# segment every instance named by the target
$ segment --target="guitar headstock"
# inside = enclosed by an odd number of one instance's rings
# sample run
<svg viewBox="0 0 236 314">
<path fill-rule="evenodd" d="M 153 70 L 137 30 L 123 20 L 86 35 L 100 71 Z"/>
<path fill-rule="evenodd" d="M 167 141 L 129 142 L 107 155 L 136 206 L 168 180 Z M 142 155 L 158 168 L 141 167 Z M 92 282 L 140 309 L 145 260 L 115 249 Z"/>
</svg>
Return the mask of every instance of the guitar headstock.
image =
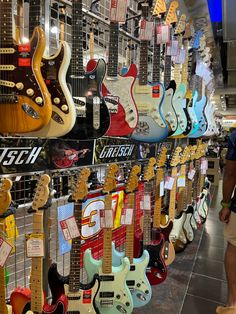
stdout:
<svg viewBox="0 0 236 314">
<path fill-rule="evenodd" d="M 73 189 L 72 195 L 71 195 L 73 200 L 77 202 L 77 201 L 81 201 L 84 200 L 88 193 L 88 189 L 87 185 L 89 176 L 90 176 L 91 172 L 89 168 L 83 168 L 80 173 L 78 177 L 77 181 Z"/>
<path fill-rule="evenodd" d="M 158 155 L 156 164 L 158 168 L 163 167 L 164 167 L 165 164 L 167 159 L 167 149 L 164 145 L 161 149 L 160 153 Z"/>
<path fill-rule="evenodd" d="M 126 193 L 131 193 L 135 191 L 137 189 L 138 185 L 138 175 L 141 171 L 141 167 L 138 165 L 134 165 L 136 166 L 133 166 L 129 175 L 128 181 L 127 182 L 126 187 L 125 189 Z"/>
<path fill-rule="evenodd" d="M 175 149 L 170 161 L 170 166 L 172 167 L 176 167 L 180 162 L 180 154 L 182 150 L 182 148 L 178 146 Z"/>
<path fill-rule="evenodd" d="M 32 204 L 32 208 L 35 212 L 36 211 L 41 208 L 47 203 L 49 195 L 49 187 L 50 179 L 49 175 L 45 174 L 41 175 L 39 180 L 37 184 L 36 190 Z"/>
<path fill-rule="evenodd" d="M 189 39 L 193 36 L 192 31 L 191 25 L 190 22 L 187 22 L 185 28 L 184 37 L 183 35 L 184 39 Z"/>
<path fill-rule="evenodd" d="M 147 19 L 149 14 L 149 4 L 146 2 L 144 2 L 142 3 L 141 4 L 142 18 Z"/>
<path fill-rule="evenodd" d="M 144 178 L 143 176 L 144 181 L 149 181 L 154 178 L 155 174 L 154 170 L 154 166 L 156 163 L 156 159 L 153 157 L 151 157 L 148 162 L 147 166 L 145 167 L 144 174 Z"/>
<path fill-rule="evenodd" d="M 116 174 L 119 170 L 119 166 L 116 164 L 111 164 L 108 169 L 104 184 L 103 189 L 103 193 L 108 194 L 116 189 L 116 180 L 115 176 Z"/>
<path fill-rule="evenodd" d="M 167 10 L 166 5 L 166 1 L 164 0 L 158 0 L 154 1 L 154 3 L 152 13 L 153 16 L 158 16 L 165 13 Z"/>
<path fill-rule="evenodd" d="M 6 178 L 3 178 L 0 184 L 0 205 L 1 203 L 0 210 L 0 215 L 3 215 L 8 209 L 10 205 L 12 200 L 10 191 L 12 187 L 12 182 L 10 179 Z"/>
<path fill-rule="evenodd" d="M 190 150 L 189 146 L 186 146 L 183 151 L 182 155 L 180 159 L 180 163 L 183 164 L 184 164 L 189 160 Z"/>
<path fill-rule="evenodd" d="M 174 1 L 171 2 L 166 18 L 165 22 L 168 26 L 169 25 L 176 23 L 178 19 L 177 16 L 177 12 L 176 14 L 177 9 L 179 6 L 179 2 L 174 0 Z"/>
<path fill-rule="evenodd" d="M 186 18 L 187 18 L 185 14 L 182 14 L 177 24 L 175 31 L 175 35 L 179 35 L 183 33 L 185 31 L 186 25 Z"/>
</svg>

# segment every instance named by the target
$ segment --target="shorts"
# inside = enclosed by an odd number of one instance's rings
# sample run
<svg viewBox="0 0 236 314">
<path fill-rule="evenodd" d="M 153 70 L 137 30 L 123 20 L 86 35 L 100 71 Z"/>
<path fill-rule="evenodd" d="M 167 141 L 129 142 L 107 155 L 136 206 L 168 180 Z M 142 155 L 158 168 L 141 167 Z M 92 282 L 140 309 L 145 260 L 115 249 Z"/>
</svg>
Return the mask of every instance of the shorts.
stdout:
<svg viewBox="0 0 236 314">
<path fill-rule="evenodd" d="M 229 220 L 228 224 L 225 224 L 224 231 L 224 236 L 227 241 L 228 242 L 233 245 L 236 246 L 236 213 L 231 211 L 230 219 Z"/>
</svg>

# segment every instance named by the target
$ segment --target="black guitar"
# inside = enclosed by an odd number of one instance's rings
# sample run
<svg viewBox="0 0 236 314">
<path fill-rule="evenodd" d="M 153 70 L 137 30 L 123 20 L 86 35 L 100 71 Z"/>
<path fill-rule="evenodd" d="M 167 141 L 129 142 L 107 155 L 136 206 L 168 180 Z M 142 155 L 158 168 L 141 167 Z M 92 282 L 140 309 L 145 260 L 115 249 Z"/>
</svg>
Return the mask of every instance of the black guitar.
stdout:
<svg viewBox="0 0 236 314">
<path fill-rule="evenodd" d="M 83 65 L 83 23 L 82 0 L 74 0 L 72 6 L 72 57 L 68 80 L 71 90 L 76 109 L 76 121 L 74 126 L 70 132 L 64 137 L 71 139 L 92 139 L 98 138 L 104 135 L 108 129 L 110 124 L 110 114 L 105 102 L 100 93 L 101 89 L 101 85 L 106 72 L 106 65 L 104 59 L 99 59 L 94 69 L 90 72 L 85 72 Z"/>
</svg>

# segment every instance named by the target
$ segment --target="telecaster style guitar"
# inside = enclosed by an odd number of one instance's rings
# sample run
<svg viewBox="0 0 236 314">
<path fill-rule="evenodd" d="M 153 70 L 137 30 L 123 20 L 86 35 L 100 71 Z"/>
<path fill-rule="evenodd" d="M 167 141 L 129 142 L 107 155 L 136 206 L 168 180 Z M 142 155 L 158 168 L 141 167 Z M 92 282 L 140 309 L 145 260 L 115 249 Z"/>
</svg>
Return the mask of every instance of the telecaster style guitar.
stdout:
<svg viewBox="0 0 236 314">
<path fill-rule="evenodd" d="M 99 313 L 96 305 L 95 300 L 100 284 L 97 274 L 93 276 L 90 283 L 86 284 L 82 284 L 80 281 L 80 261 L 81 255 L 80 251 L 81 245 L 81 237 L 72 239 L 72 248 L 70 254 L 70 276 L 64 277 L 58 273 L 56 264 L 54 262 L 51 266 L 48 274 L 49 284 L 52 294 L 52 303 L 53 305 L 64 291 L 68 300 L 68 306 L 67 313 L 75 314 L 78 313 Z M 70 200 L 75 202 L 74 209 L 74 214 L 78 228 L 81 229 L 82 205 L 88 193 L 87 182 L 90 175 L 90 171 L 87 167 L 81 170 L 81 171 L 72 193 L 71 199 Z"/>
<path fill-rule="evenodd" d="M 134 304 L 134 308 L 143 306 L 147 304 L 151 299 L 152 294 L 152 290 L 149 282 L 146 276 L 146 269 L 149 262 L 149 253 L 145 250 L 140 258 L 134 258 L 134 219 L 135 211 L 133 211 L 132 223 L 126 226 L 126 235 L 125 252 L 120 252 L 115 249 L 115 244 L 113 241 L 112 254 L 112 262 L 114 266 L 120 266 L 122 259 L 125 255 L 129 258 L 130 264 L 130 271 L 128 274 L 126 283 L 129 288 L 131 292 Z M 137 175 L 139 174 L 141 170 L 140 166 L 135 165 L 132 169 L 127 182 L 125 191 L 128 195 L 127 198 L 127 209 L 135 209 L 135 195 L 134 191 L 138 188 L 138 179 Z"/>
<path fill-rule="evenodd" d="M 73 129 L 64 137 L 70 139 L 92 139 L 101 137 L 106 133 L 110 125 L 110 114 L 103 97 L 101 97 L 101 87 L 106 71 L 106 65 L 104 59 L 99 59 L 95 67 L 91 71 L 85 72 L 83 66 L 83 23 L 82 0 L 75 0 L 72 4 L 72 55 L 68 78 L 68 82 L 70 86 L 76 110 L 76 120 Z"/>
<path fill-rule="evenodd" d="M 44 56 L 41 63 L 41 70 L 46 85 L 51 96 L 52 108 L 52 114 L 49 123 L 38 131 L 32 133 L 26 134 L 26 136 L 49 137 L 57 137 L 65 135 L 71 130 L 75 123 L 76 114 L 75 107 L 71 94 L 67 86 L 66 79 L 66 75 L 69 67 L 71 56 L 71 50 L 68 43 L 62 40 L 61 39 L 59 48 L 55 54 L 49 57 Z M 35 27 L 40 26 L 40 22 L 42 19 L 42 15 L 43 1 L 29 0 L 29 31 L 31 36 Z M 61 32 L 61 38 L 63 35 Z"/>
<path fill-rule="evenodd" d="M 10 191 L 12 187 L 12 181 L 9 179 L 3 179 L 0 183 L 0 235 L 2 238 L 5 232 L 5 218 L 10 215 L 12 214 L 9 208 L 12 200 Z M 6 304 L 5 281 L 5 272 L 4 267 L 0 267 L 0 304 L 1 314 L 11 314 L 13 313 L 12 308 L 10 305 Z"/>
<path fill-rule="evenodd" d="M 139 76 L 139 80 L 135 82 L 134 89 L 134 98 L 137 105 L 139 116 L 139 120 L 138 124 L 131 137 L 133 139 L 138 141 L 147 142 L 156 142 L 167 138 L 168 134 L 168 126 L 163 116 L 162 111 L 162 105 L 164 94 L 164 88 L 162 84 L 156 82 L 152 83 L 148 83 L 148 40 L 141 40 L 140 43 Z M 141 23 L 147 19 L 148 15 L 149 7 L 148 3 L 142 3 L 142 18 Z M 154 63 L 153 67 L 158 66 L 158 62 L 157 58 L 154 58 Z"/>
<path fill-rule="evenodd" d="M 8 0 L 0 1 L 0 18 L 1 22 L 0 41 L 0 70 L 1 74 L 0 81 L 0 133 L 21 133 L 28 132 L 40 129 L 50 121 L 52 110 L 50 95 L 42 77 L 40 65 L 46 44 L 45 32 L 39 27 L 35 28 L 29 43 L 21 45 L 16 44 L 13 40 L 12 35 L 12 1 Z"/>
<path fill-rule="evenodd" d="M 135 64 L 131 64 L 127 72 L 123 75 L 118 75 L 118 63 L 119 29 L 119 22 L 110 22 L 110 36 L 109 40 L 108 63 L 106 76 L 103 84 L 102 85 L 102 94 L 109 109 L 111 120 L 110 126 L 106 134 L 108 136 L 121 136 L 130 135 L 135 128 L 138 122 L 138 114 L 136 105 L 133 96 L 133 86 L 137 76 L 137 68 Z M 89 71 L 93 70 L 97 63 L 97 60 L 91 59 L 87 65 L 87 70 Z"/>
<path fill-rule="evenodd" d="M 125 256 L 119 267 L 112 266 L 112 227 L 110 228 L 103 228 L 103 256 L 102 260 L 95 260 L 92 256 L 91 249 L 86 249 L 84 256 L 84 265 L 89 279 L 93 278 L 94 274 L 99 274 L 100 281 L 100 288 L 95 298 L 95 302 L 98 309 L 99 313 L 110 314 L 117 314 L 124 313 L 131 314 L 133 310 L 133 299 L 126 282 L 128 274 L 130 270 L 130 264 L 129 259 Z M 105 203 L 104 216 L 109 215 L 108 212 L 112 212 L 112 196 L 111 191 L 116 190 L 116 184 L 115 175 L 119 169 L 116 164 L 110 164 L 107 175 L 104 183 L 103 192 L 105 195 Z"/>
</svg>

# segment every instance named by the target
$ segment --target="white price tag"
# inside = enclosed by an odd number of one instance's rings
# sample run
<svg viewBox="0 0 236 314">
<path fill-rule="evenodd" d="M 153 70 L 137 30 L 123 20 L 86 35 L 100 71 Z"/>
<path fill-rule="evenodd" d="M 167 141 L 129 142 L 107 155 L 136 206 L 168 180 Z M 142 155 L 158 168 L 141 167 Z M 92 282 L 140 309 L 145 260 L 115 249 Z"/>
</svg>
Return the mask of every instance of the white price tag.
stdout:
<svg viewBox="0 0 236 314">
<path fill-rule="evenodd" d="M 44 257 L 44 235 L 42 234 L 29 234 L 31 235 L 26 235 L 27 242 L 26 243 L 27 256 L 30 257 Z"/>
<path fill-rule="evenodd" d="M 133 208 L 125 208 L 124 207 L 123 212 L 121 216 L 121 224 L 124 225 L 131 225 L 133 220 L 133 210 L 134 212 Z"/>
<path fill-rule="evenodd" d="M 9 243 L 2 238 L 0 236 L 0 266 L 3 267 L 4 267 L 5 264 L 13 248 Z"/>
<path fill-rule="evenodd" d="M 164 180 L 163 180 L 161 181 L 160 182 L 160 197 L 164 196 Z"/>
<path fill-rule="evenodd" d="M 127 0 L 111 0 L 110 15 L 110 21 L 113 22 L 123 22 L 123 24 L 126 20 L 127 8 Z"/>
<path fill-rule="evenodd" d="M 144 201 L 142 200 L 140 200 L 140 209 L 143 210 L 144 210 Z"/>
<path fill-rule="evenodd" d="M 73 216 L 61 221 L 60 220 L 60 224 L 65 240 L 67 240 L 67 241 L 80 236 L 80 233 L 74 216 Z"/>
<path fill-rule="evenodd" d="M 113 228 L 114 221 L 113 218 L 113 211 L 111 210 L 100 210 L 100 220 L 101 228 Z"/>
<path fill-rule="evenodd" d="M 159 25 L 161 26 L 157 26 L 156 30 L 157 34 L 157 44 L 165 44 L 170 42 L 170 26 L 168 25 Z"/>
<path fill-rule="evenodd" d="M 185 187 L 186 185 L 186 179 L 184 175 L 180 175 L 178 178 L 177 183 L 177 187 Z"/>
<path fill-rule="evenodd" d="M 141 19 L 140 34 L 140 38 L 138 39 L 143 40 L 148 40 L 148 41 L 152 39 L 153 38 L 154 24 L 153 22 L 148 21 L 144 19 L 142 21 Z"/>
<path fill-rule="evenodd" d="M 151 195 L 149 193 L 145 193 L 144 196 L 144 210 L 146 210 L 150 211 L 151 209 Z"/>
<path fill-rule="evenodd" d="M 192 181 L 194 177 L 196 172 L 195 169 L 193 169 L 189 171 L 188 174 L 188 179 Z"/>
<path fill-rule="evenodd" d="M 186 56 L 186 50 L 184 49 L 178 49 L 178 53 L 174 58 L 175 63 L 178 64 L 184 64 Z"/>
<path fill-rule="evenodd" d="M 208 169 L 208 160 L 207 159 L 203 159 L 202 161 L 201 159 L 201 170 L 203 170 L 207 171 Z"/>
<path fill-rule="evenodd" d="M 167 178 L 166 176 L 165 185 L 165 189 L 170 190 L 172 190 L 174 183 L 175 179 L 172 177 L 168 176 Z"/>
</svg>

